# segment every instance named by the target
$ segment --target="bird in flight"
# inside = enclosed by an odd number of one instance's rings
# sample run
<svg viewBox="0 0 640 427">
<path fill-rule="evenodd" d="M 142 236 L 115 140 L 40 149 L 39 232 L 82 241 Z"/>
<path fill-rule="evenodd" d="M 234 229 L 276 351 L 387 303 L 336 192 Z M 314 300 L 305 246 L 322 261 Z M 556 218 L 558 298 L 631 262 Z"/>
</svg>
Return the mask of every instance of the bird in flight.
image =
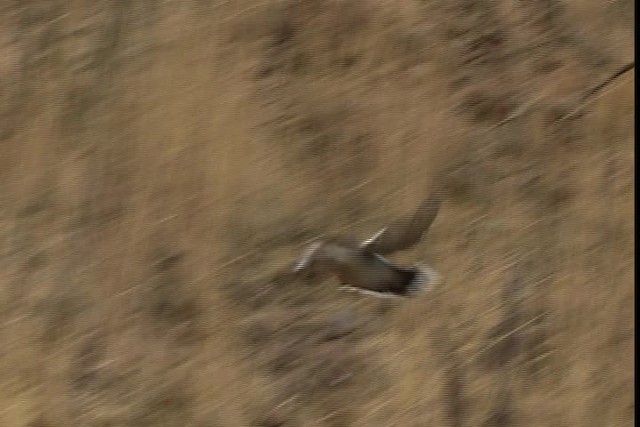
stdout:
<svg viewBox="0 0 640 427">
<path fill-rule="evenodd" d="M 440 279 L 435 270 L 427 266 L 417 265 L 408 267 L 395 265 L 383 256 L 415 246 L 427 232 L 437 216 L 444 197 L 441 189 L 432 193 L 417 209 L 413 214 L 400 219 L 379 231 L 375 235 L 361 243 L 347 238 L 334 238 L 316 242 L 309 245 L 292 269 L 291 274 L 304 277 L 335 276 L 342 282 L 341 290 L 355 291 L 380 297 L 410 297 L 433 286 Z"/>
</svg>

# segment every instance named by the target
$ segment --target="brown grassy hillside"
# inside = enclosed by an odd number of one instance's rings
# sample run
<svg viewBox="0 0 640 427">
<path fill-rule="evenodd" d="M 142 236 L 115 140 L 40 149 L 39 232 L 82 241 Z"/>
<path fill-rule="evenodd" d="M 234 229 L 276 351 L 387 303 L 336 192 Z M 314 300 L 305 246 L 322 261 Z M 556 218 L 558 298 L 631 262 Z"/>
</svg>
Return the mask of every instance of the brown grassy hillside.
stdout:
<svg viewBox="0 0 640 427">
<path fill-rule="evenodd" d="M 634 423 L 633 319 L 634 69 L 606 81 L 633 59 L 633 3 L 629 1 L 543 0 L 482 2 L 478 0 L 338 0 L 208 1 L 24 0 L 0 4 L 0 425 L 9 427 L 108 426 L 374 426 L 630 426 Z M 452 193 L 425 242 L 392 258 L 401 263 L 424 262 L 436 267 L 445 281 L 430 293 L 411 300 L 380 300 L 337 291 L 334 279 L 307 284 L 269 278 L 294 260 L 303 245 L 331 232 L 367 237 L 393 218 L 413 210 L 438 179 L 443 179 Z"/>
</svg>

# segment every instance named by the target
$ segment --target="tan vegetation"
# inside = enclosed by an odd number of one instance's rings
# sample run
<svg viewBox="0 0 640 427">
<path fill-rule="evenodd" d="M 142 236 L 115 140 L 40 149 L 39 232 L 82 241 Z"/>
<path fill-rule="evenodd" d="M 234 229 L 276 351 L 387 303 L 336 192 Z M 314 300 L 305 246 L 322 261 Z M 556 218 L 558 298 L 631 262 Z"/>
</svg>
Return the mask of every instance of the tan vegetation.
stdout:
<svg viewBox="0 0 640 427">
<path fill-rule="evenodd" d="M 629 1 L 543 0 L 482 2 L 478 0 L 204 1 L 24 0 L 3 3 L 0 12 L 0 426 L 263 426 L 631 426 L 634 420 L 633 363 L 634 78 L 632 69 L 592 93 L 588 92 L 633 59 L 633 3 Z M 364 239 L 395 217 L 416 208 L 438 176 L 454 191 L 424 242 L 393 260 L 432 264 L 446 279 L 440 287 L 416 300 L 380 300 L 337 291 L 333 280 L 310 284 L 268 280 L 295 259 L 304 243 L 327 233 L 347 233 Z"/>
</svg>

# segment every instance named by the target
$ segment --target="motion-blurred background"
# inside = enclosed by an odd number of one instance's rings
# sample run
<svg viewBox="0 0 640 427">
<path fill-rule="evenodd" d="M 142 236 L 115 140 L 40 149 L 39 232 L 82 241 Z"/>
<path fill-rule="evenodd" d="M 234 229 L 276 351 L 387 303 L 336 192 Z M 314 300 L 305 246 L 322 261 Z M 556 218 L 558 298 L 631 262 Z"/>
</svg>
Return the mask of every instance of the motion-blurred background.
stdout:
<svg viewBox="0 0 640 427">
<path fill-rule="evenodd" d="M 633 422 L 634 69 L 592 91 L 633 59 L 633 1 L 332 0 L 211 0 L 15 0 L 0 3 L 0 425 L 9 427 L 106 426 L 487 426 L 631 426 Z M 337 291 L 333 280 L 311 284 L 270 281 L 269 277 L 293 261 L 304 244 L 329 232 L 365 238 L 396 217 L 413 210 L 431 188 L 439 175 L 453 192 L 425 240 L 417 248 L 394 257 L 395 262 L 428 262 L 445 277 L 442 286 L 417 300 L 385 301 Z"/>
</svg>

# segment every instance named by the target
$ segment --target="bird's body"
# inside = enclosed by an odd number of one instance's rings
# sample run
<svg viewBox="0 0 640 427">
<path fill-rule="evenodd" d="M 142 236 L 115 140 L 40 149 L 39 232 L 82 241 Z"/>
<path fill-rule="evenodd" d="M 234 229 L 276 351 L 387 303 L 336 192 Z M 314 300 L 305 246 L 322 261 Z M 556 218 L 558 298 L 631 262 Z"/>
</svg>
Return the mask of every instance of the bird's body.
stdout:
<svg viewBox="0 0 640 427">
<path fill-rule="evenodd" d="M 331 239 L 311 244 L 293 268 L 294 274 L 304 274 L 316 277 L 320 275 L 336 275 L 345 289 L 366 291 L 381 296 L 410 296 L 434 284 L 437 279 L 437 273 L 431 268 L 422 266 L 400 267 L 387 260 L 383 255 L 411 247 L 417 243 L 428 229 L 438 213 L 442 198 L 441 192 L 436 192 L 427 199 L 412 216 L 397 221 L 360 244 L 356 241 L 341 238 Z"/>
</svg>

